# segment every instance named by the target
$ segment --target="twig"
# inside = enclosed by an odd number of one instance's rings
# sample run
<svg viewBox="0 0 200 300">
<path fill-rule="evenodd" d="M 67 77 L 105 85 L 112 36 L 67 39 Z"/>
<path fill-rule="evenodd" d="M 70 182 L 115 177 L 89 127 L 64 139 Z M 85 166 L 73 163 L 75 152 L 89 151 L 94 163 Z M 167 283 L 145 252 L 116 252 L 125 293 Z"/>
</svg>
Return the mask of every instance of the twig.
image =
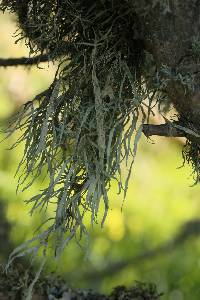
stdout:
<svg viewBox="0 0 200 300">
<path fill-rule="evenodd" d="M 168 137 L 185 137 L 185 132 L 173 126 L 173 123 L 166 123 L 164 124 L 157 125 L 151 124 L 143 124 L 143 132 L 146 137 L 149 137 L 153 135 Z"/>
<path fill-rule="evenodd" d="M 49 55 L 47 54 L 42 54 L 44 55 L 39 55 L 32 57 L 11 58 L 0 58 L 0 67 L 9 67 L 22 65 L 27 66 L 38 64 L 40 63 L 49 61 Z"/>
</svg>

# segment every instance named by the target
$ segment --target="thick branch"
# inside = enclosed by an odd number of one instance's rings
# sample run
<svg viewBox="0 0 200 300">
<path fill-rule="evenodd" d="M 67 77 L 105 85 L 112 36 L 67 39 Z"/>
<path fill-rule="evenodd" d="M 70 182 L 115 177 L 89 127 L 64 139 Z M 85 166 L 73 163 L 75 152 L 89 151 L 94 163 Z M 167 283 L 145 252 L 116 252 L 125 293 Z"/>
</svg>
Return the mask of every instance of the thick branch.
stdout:
<svg viewBox="0 0 200 300">
<path fill-rule="evenodd" d="M 49 57 L 48 54 L 44 54 L 42 55 L 36 55 L 38 56 L 27 58 L 29 57 L 13 58 L 5 58 L 7 59 L 0 58 L 0 67 L 6 67 L 17 66 L 21 65 L 28 66 L 38 64 L 40 63 L 49 61 Z"/>
<path fill-rule="evenodd" d="M 146 137 L 149 137 L 155 135 L 159 136 L 172 137 L 185 137 L 185 133 L 181 130 L 173 126 L 174 125 L 170 123 L 166 123 L 164 124 L 157 125 L 149 124 L 144 124 L 143 127 L 143 132 Z"/>
</svg>

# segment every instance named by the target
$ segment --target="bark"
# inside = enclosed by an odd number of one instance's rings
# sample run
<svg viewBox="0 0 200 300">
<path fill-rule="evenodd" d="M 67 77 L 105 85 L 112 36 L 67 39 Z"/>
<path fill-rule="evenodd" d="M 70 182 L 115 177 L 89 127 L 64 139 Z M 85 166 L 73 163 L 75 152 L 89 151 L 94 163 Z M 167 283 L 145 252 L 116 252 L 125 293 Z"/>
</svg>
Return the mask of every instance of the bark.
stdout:
<svg viewBox="0 0 200 300">
<path fill-rule="evenodd" d="M 166 92 L 170 98 L 174 106 L 182 118 L 186 119 L 196 125 L 194 126 L 199 128 L 200 112 L 200 89 L 199 82 L 200 76 L 199 72 L 200 70 L 192 54 L 192 44 L 195 39 L 198 39 L 200 30 L 200 0 L 169 0 L 169 9 L 161 14 L 161 7 L 158 5 L 154 7 L 146 17 L 145 19 L 143 32 L 146 32 L 144 37 L 147 50 L 152 53 L 156 62 L 158 69 L 163 65 L 167 65 L 173 71 L 177 71 L 183 74 L 187 73 L 194 75 L 194 80 L 195 84 L 193 93 L 187 91 L 184 85 L 172 80 L 167 83 Z M 147 5 L 147 1 L 141 1 L 141 5 Z"/>
<path fill-rule="evenodd" d="M 166 123 L 164 124 L 155 125 L 153 124 L 143 124 L 143 132 L 144 134 L 147 138 L 154 135 L 160 136 L 171 137 L 185 137 L 185 133 L 179 129 L 173 126 L 173 123 Z"/>
</svg>

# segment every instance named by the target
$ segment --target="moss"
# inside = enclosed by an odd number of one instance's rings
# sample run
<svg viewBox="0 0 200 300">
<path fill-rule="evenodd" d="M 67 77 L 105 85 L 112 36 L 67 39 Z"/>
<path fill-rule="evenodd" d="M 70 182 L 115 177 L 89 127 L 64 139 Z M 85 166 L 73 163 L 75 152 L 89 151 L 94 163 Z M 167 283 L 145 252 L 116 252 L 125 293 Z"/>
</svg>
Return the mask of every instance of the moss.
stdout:
<svg viewBox="0 0 200 300">
<path fill-rule="evenodd" d="M 33 295 L 33 299 L 48 299 L 55 300 L 59 299 L 82 300 L 157 300 L 161 299 L 162 294 L 158 292 L 155 285 L 151 284 L 136 282 L 132 288 L 128 288 L 121 286 L 116 287 L 110 295 L 103 295 L 91 290 L 78 289 L 74 289 L 70 287 L 65 281 L 60 278 L 56 277 L 53 273 L 48 276 L 43 276 L 39 279 L 34 288 Z M 13 300 L 21 300 L 25 297 L 28 286 L 32 281 L 34 277 L 32 270 L 27 271 L 19 264 L 11 268 L 7 275 L 2 273 L 0 276 L 0 296 L 6 299 Z"/>
</svg>

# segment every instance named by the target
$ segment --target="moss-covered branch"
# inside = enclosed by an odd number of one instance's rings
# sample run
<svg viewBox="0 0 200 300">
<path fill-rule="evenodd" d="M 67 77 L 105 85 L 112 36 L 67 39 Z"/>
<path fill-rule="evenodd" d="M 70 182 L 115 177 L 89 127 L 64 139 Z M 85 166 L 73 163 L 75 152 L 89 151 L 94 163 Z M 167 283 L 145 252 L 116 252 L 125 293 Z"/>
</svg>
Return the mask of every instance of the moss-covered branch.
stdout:
<svg viewBox="0 0 200 300">
<path fill-rule="evenodd" d="M 53 275 L 50 277 L 41 276 L 41 277 L 36 284 L 33 291 L 33 295 L 32 299 L 38 300 L 55 299 L 91 300 L 149 300 L 158 300 L 162 298 L 163 293 L 158 292 L 156 287 L 154 284 L 137 282 L 131 287 L 127 288 L 124 286 L 118 286 L 108 295 L 98 293 L 92 290 L 78 289 L 74 289 L 69 287 L 68 283 L 63 280 Z M 8 300 L 13 299 L 17 300 L 26 299 L 26 293 L 28 286 L 34 277 L 34 273 L 29 270 L 29 272 L 22 267 L 22 265 L 17 265 L 19 266 L 13 267 L 9 270 L 8 274 L 0 273 L 0 300 Z"/>
</svg>

